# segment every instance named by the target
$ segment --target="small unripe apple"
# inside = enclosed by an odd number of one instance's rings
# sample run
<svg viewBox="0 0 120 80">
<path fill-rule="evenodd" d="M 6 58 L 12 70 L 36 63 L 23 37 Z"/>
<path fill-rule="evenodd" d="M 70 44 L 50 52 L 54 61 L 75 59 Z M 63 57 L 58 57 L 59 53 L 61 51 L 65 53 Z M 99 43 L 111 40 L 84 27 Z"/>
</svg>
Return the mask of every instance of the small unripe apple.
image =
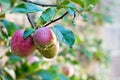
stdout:
<svg viewBox="0 0 120 80">
<path fill-rule="evenodd" d="M 27 59 L 30 64 L 34 63 L 35 62 L 39 61 L 39 58 L 37 56 L 33 55 L 32 55 L 27 58 Z"/>
<path fill-rule="evenodd" d="M 34 52 L 35 48 L 35 47 L 32 36 L 27 37 L 29 38 L 24 39 L 23 34 L 24 36 L 24 30 L 17 30 L 12 37 L 10 43 L 11 48 L 12 52 L 22 57 L 26 57 L 30 55 Z"/>
<path fill-rule="evenodd" d="M 62 69 L 62 73 L 69 77 L 72 77 L 74 73 L 74 70 L 72 66 L 63 66 Z"/>
<path fill-rule="evenodd" d="M 52 58 L 58 53 L 59 49 L 59 44 L 55 35 L 52 30 L 53 29 L 51 29 L 48 27 L 41 27 L 43 28 L 38 28 L 35 32 L 33 36 L 33 38 L 34 42 L 37 47 L 38 51 L 46 58 Z"/>
</svg>

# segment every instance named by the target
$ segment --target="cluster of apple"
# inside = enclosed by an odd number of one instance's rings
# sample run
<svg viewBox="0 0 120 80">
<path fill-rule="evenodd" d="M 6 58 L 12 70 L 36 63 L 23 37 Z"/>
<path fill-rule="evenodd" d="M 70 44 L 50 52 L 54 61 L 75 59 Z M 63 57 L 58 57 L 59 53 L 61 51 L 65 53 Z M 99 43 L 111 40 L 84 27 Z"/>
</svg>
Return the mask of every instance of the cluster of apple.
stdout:
<svg viewBox="0 0 120 80">
<path fill-rule="evenodd" d="M 33 35 L 30 36 L 25 39 L 24 38 L 24 30 L 17 30 L 13 35 L 11 39 L 10 44 L 12 52 L 22 57 L 27 57 L 31 55 L 36 49 L 46 58 L 52 58 L 58 53 L 59 49 L 59 42 L 58 42 L 56 37 L 54 33 L 50 27 L 42 27 L 37 29 L 36 29 Z"/>
</svg>

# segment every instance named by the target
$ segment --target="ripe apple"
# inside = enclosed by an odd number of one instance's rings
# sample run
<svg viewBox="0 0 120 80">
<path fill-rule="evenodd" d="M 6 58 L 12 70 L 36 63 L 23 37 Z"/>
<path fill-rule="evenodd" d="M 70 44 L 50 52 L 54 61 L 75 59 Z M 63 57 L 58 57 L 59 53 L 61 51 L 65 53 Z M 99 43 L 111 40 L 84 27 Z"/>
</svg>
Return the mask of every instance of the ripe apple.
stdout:
<svg viewBox="0 0 120 80">
<path fill-rule="evenodd" d="M 32 36 L 27 37 L 29 38 L 24 39 L 23 34 L 24 36 L 24 30 L 17 30 L 12 37 L 10 43 L 11 48 L 12 52 L 22 57 L 26 57 L 30 55 L 34 52 L 35 48 L 35 47 Z"/>
<path fill-rule="evenodd" d="M 59 49 L 59 44 L 56 37 L 51 28 L 47 27 L 41 27 L 43 28 L 38 28 L 35 32 L 33 36 L 33 38 L 34 42 L 37 47 L 38 51 L 46 58 L 52 58 L 58 53 Z"/>
</svg>

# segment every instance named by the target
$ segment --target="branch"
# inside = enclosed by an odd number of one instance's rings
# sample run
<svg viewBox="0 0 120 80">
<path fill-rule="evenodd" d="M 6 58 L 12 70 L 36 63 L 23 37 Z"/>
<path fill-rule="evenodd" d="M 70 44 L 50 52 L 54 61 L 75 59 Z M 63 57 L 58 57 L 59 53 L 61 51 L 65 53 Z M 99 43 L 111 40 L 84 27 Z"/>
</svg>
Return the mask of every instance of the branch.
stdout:
<svg viewBox="0 0 120 80">
<path fill-rule="evenodd" d="M 46 4 L 42 4 L 30 1 L 26 1 L 29 3 L 32 3 L 39 6 L 45 7 L 49 7 L 50 6 L 51 7 L 55 7 L 59 5 Z"/>
<path fill-rule="evenodd" d="M 33 21 L 31 16 L 29 16 L 31 15 L 27 13 L 26 15 L 27 15 L 28 20 L 30 23 L 33 29 L 34 27 L 35 29 L 35 25 Z"/>
<path fill-rule="evenodd" d="M 55 22 L 61 19 L 69 13 L 67 12 L 65 13 L 61 16 L 56 19 L 55 19 L 48 23 L 43 26 L 44 27 L 45 27 L 53 23 L 54 22 Z"/>
<path fill-rule="evenodd" d="M 33 29 L 34 27 L 35 29 L 35 25 L 32 18 L 30 14 L 27 13 L 26 15 L 27 15 L 28 20 L 30 23 Z M 29 2 L 29 0 L 24 0 L 27 2 Z"/>
</svg>

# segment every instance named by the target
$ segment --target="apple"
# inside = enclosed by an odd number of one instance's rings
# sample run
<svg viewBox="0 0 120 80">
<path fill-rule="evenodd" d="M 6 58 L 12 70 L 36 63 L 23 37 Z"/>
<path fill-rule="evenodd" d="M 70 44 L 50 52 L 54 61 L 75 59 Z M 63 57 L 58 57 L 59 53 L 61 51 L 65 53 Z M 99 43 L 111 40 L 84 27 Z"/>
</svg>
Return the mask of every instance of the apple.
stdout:
<svg viewBox="0 0 120 80">
<path fill-rule="evenodd" d="M 24 36 L 24 30 L 17 30 L 13 35 L 10 42 L 10 45 L 12 52 L 22 57 L 26 57 L 30 55 L 34 52 L 35 48 L 35 47 L 32 36 L 27 37 L 29 38 L 24 39 L 23 34 Z"/>
<path fill-rule="evenodd" d="M 62 67 L 62 73 L 69 77 L 72 77 L 74 73 L 74 70 L 72 66 L 70 66 L 66 65 Z"/>
<path fill-rule="evenodd" d="M 30 64 L 35 63 L 33 62 L 38 62 L 39 60 L 39 58 L 37 56 L 33 55 L 32 55 L 27 58 L 27 59 Z"/>
<path fill-rule="evenodd" d="M 46 58 L 52 58 L 58 53 L 59 49 L 59 44 L 56 37 L 51 28 L 47 27 L 40 27 L 42 28 L 38 28 L 35 32 L 33 36 L 33 38 L 34 42 L 37 47 L 38 51 Z"/>
</svg>

